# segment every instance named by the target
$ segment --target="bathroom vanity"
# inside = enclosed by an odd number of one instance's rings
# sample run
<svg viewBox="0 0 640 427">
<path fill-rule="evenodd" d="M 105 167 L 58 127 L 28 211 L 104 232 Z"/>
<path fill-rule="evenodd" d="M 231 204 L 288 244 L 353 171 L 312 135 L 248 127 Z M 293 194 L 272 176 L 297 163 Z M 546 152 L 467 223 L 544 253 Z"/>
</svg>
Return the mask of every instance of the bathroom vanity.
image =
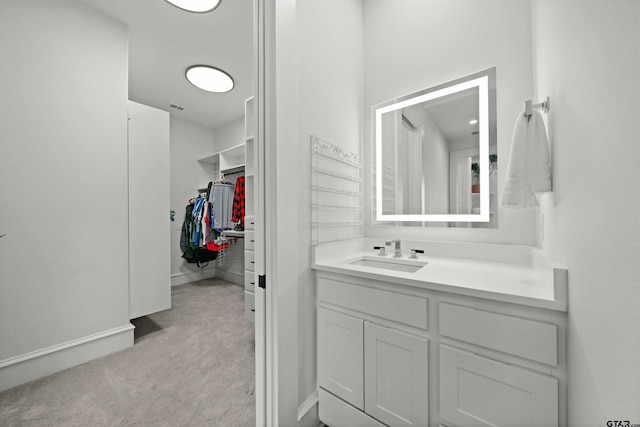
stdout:
<svg viewBox="0 0 640 427">
<path fill-rule="evenodd" d="M 330 426 L 359 425 L 420 426 L 557 426 L 566 424 L 566 270 L 548 265 L 536 249 L 503 245 L 433 244 L 422 242 L 425 253 L 416 260 L 408 258 L 406 250 L 400 260 L 391 254 L 380 256 L 373 250 L 337 254 L 317 248 L 314 266 L 317 277 L 317 300 L 319 413 L 321 421 Z M 479 256 L 466 258 L 449 255 L 466 253 Z M 374 247 L 368 239 L 363 239 L 362 248 Z"/>
</svg>

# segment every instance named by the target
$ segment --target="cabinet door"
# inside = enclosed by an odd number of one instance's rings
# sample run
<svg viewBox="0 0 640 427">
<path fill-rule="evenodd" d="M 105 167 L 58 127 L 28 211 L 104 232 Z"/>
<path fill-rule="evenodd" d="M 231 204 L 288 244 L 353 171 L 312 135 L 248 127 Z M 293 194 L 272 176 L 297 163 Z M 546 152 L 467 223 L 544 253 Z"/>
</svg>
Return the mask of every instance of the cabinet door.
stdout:
<svg viewBox="0 0 640 427">
<path fill-rule="evenodd" d="M 390 426 L 426 426 L 428 422 L 428 340 L 366 322 L 365 327 L 365 412 Z"/>
<path fill-rule="evenodd" d="M 129 246 L 130 318 L 135 318 L 166 309 L 171 308 L 171 258 L 170 223 L 168 213 L 170 209 L 169 194 L 169 113 L 130 101 L 128 126 L 129 144 Z"/>
<path fill-rule="evenodd" d="M 443 419 L 460 427 L 474 426 L 517 427 L 522 426 L 532 427 L 539 426 L 552 427 L 558 425 L 558 383 L 557 379 L 491 360 L 469 353 L 444 346 L 440 346 L 440 415 Z"/>
<path fill-rule="evenodd" d="M 364 391 L 363 382 L 363 320 L 334 311 L 319 307 L 318 312 L 318 382 L 320 386 L 360 409 L 364 408 L 363 395 Z"/>
</svg>

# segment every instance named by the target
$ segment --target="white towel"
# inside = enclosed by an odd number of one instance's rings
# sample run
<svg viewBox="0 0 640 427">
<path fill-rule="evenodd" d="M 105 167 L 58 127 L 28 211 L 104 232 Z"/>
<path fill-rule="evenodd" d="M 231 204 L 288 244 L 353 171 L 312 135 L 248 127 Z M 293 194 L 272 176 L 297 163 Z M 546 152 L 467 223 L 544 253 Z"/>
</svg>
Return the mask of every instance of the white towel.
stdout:
<svg viewBox="0 0 640 427">
<path fill-rule="evenodd" d="M 552 188 L 549 148 L 544 122 L 542 116 L 538 111 L 534 110 L 529 120 L 527 133 L 526 168 L 531 189 L 535 193 L 551 192 Z"/>
<path fill-rule="evenodd" d="M 504 187 L 502 192 L 501 201 L 502 206 L 522 209 L 537 207 L 538 203 L 534 193 L 546 192 L 551 191 L 551 172 L 549 158 L 549 149 L 543 120 L 539 112 L 534 110 L 528 120 L 522 111 L 517 117 L 514 129 L 510 158 Z"/>
</svg>

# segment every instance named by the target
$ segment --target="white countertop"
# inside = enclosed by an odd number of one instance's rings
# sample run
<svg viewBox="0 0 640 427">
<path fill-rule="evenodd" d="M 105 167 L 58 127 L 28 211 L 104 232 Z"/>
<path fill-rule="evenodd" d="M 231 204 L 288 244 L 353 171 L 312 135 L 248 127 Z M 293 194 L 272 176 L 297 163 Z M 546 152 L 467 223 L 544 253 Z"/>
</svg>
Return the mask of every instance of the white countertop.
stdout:
<svg viewBox="0 0 640 427">
<path fill-rule="evenodd" d="M 427 289 L 478 297 L 565 312 L 567 308 L 566 297 L 566 270 L 554 268 L 534 263 L 530 264 L 516 264 L 418 255 L 420 260 L 429 263 L 413 273 L 349 264 L 365 256 L 371 258 L 377 256 L 375 251 L 364 251 L 338 254 L 331 257 L 317 257 L 312 267 L 317 270 L 388 282 Z M 392 254 L 378 259 L 393 259 Z M 408 259 L 406 253 L 403 259 Z"/>
</svg>

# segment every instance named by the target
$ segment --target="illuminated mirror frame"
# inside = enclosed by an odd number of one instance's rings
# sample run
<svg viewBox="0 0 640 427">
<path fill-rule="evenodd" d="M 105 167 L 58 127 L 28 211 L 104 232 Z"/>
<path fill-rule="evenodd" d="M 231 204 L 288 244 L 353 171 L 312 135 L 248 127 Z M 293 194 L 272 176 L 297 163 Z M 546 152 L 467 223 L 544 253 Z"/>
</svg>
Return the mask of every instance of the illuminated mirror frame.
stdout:
<svg viewBox="0 0 640 427">
<path fill-rule="evenodd" d="M 489 94 L 490 84 L 495 88 L 495 67 L 448 83 L 424 90 L 373 106 L 376 164 L 376 221 L 381 222 L 409 221 L 416 222 L 490 222 L 489 160 Z M 382 194 L 382 114 L 391 112 L 473 88 L 479 89 L 479 127 L 480 199 L 480 214 L 474 214 L 383 214 L 382 205 L 383 201 Z"/>
</svg>

